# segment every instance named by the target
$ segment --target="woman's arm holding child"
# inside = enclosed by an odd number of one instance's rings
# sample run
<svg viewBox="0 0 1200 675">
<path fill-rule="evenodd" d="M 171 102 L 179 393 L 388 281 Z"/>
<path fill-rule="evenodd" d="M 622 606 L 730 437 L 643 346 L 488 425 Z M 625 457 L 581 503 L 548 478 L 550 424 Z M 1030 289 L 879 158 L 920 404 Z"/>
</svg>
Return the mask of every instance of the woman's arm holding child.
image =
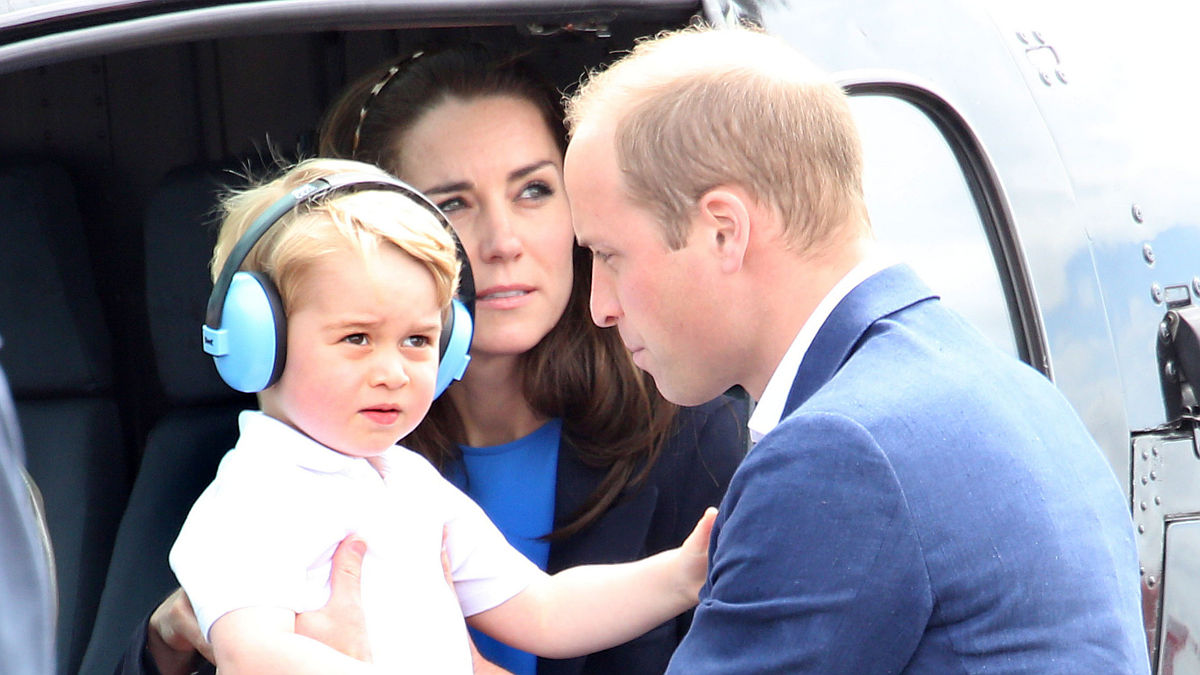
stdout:
<svg viewBox="0 0 1200 675">
<path fill-rule="evenodd" d="M 681 546 L 635 562 L 609 565 L 588 565 L 572 568 L 541 579 L 503 604 L 468 618 L 470 625 L 512 646 L 550 658 L 566 658 L 596 652 L 631 640 L 697 604 L 699 591 L 706 577 L 708 545 L 716 510 L 710 507 Z"/>
<path fill-rule="evenodd" d="M 263 607 L 250 607 L 229 612 L 214 622 L 210 634 L 219 671 L 222 675 L 238 675 L 244 673 L 263 675 L 277 673 L 290 675 L 309 673 L 316 675 L 339 673 L 364 675 L 377 672 L 371 664 L 350 657 L 312 639 L 295 633 L 296 613 L 283 608 Z"/>
</svg>

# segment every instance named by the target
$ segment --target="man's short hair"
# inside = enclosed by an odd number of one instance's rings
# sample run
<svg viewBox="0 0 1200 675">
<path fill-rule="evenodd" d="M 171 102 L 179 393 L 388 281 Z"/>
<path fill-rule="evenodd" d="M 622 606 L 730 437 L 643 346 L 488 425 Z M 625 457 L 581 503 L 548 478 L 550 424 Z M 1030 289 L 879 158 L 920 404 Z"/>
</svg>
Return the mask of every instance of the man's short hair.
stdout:
<svg viewBox="0 0 1200 675">
<path fill-rule="evenodd" d="M 718 29 L 694 27 L 661 34 L 638 44 L 630 53 L 605 69 L 591 73 L 567 103 L 567 124 L 571 131 L 602 121 L 613 123 L 617 158 L 630 199 L 656 213 L 671 248 L 683 247 L 688 235 L 688 224 L 698 198 L 719 185 L 739 185 L 763 205 L 773 207 L 782 218 L 787 244 L 803 252 L 819 244 L 849 221 L 867 222 L 862 199 L 861 145 L 845 93 L 824 73 L 783 41 L 751 28 Z"/>
</svg>

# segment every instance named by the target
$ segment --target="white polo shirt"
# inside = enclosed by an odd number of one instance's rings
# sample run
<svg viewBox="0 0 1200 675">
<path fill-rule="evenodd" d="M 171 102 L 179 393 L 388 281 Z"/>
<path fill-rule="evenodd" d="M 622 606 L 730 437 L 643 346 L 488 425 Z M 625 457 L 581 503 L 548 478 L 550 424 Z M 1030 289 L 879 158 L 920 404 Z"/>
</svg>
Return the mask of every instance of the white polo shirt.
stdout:
<svg viewBox="0 0 1200 675">
<path fill-rule="evenodd" d="M 191 601 L 205 636 L 219 617 L 232 610 L 253 606 L 283 607 L 298 613 L 322 607 L 328 599 L 332 552 L 344 537 L 355 532 L 368 542 L 362 575 L 362 594 L 373 659 L 378 665 L 407 672 L 468 673 L 472 672 L 463 618 L 508 601 L 543 572 L 516 551 L 472 500 L 448 482 L 422 456 L 398 446 L 385 453 L 384 477 L 364 459 L 341 455 L 261 412 L 245 411 L 238 417 L 241 435 L 235 448 L 224 457 L 214 480 L 195 503 L 170 554 L 171 566 Z M 443 523 L 449 525 L 448 547 L 458 599 L 445 582 L 440 556 Z"/>
</svg>

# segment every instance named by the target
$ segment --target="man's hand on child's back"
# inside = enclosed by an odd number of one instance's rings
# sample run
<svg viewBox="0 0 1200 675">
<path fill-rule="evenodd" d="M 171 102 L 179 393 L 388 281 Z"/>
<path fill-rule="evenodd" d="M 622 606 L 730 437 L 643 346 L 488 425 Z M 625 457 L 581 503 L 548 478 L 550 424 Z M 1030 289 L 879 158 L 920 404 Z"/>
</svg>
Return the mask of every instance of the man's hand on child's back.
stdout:
<svg viewBox="0 0 1200 675">
<path fill-rule="evenodd" d="M 320 609 L 296 615 L 295 632 L 316 640 L 353 658 L 367 662 L 372 662 L 361 596 L 361 571 L 367 543 L 351 534 L 340 543 L 333 555 L 331 577 L 331 595 L 327 604 Z"/>
</svg>

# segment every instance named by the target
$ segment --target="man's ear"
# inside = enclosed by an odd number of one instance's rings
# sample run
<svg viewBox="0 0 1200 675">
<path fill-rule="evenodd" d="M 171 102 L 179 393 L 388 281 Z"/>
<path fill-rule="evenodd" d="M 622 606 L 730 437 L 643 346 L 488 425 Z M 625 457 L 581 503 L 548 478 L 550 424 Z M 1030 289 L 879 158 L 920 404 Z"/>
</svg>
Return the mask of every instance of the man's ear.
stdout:
<svg viewBox="0 0 1200 675">
<path fill-rule="evenodd" d="M 740 270 L 748 247 L 752 224 L 753 207 L 748 194 L 743 190 L 734 187 L 718 186 L 703 194 L 696 203 L 699 216 L 699 230 L 704 232 L 707 244 L 718 258 L 723 272 L 730 273 Z"/>
</svg>

